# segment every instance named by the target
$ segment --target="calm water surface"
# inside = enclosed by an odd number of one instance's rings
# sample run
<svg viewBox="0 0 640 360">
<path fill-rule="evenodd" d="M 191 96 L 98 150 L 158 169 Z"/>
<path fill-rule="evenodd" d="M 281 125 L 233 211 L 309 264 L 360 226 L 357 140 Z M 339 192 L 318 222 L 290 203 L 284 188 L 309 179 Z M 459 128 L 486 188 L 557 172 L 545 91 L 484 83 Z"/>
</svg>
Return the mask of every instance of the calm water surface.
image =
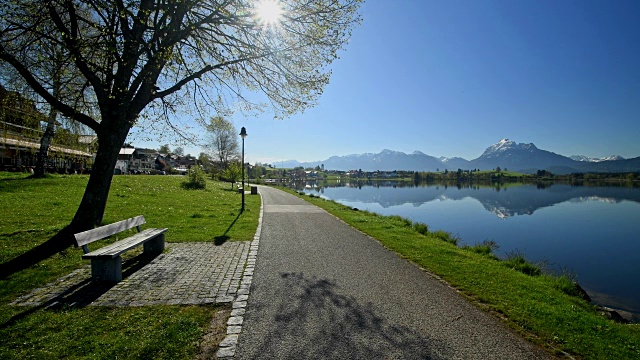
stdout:
<svg viewBox="0 0 640 360">
<path fill-rule="evenodd" d="M 636 278 L 640 272 L 640 188 L 632 187 L 552 185 L 510 184 L 501 187 L 477 186 L 462 188 L 440 185 L 418 185 L 395 182 L 381 182 L 362 184 L 340 184 L 330 187 L 320 187 L 312 183 L 304 184 L 304 191 L 354 207 L 386 215 L 397 215 L 428 224 L 431 231 L 441 229 L 460 236 L 460 244 L 473 244 L 488 240 L 495 240 L 500 247 L 495 253 L 501 257 L 516 251 L 523 253 L 531 262 L 545 262 L 544 267 L 551 271 L 560 272 L 567 270 L 574 275 L 596 303 L 635 313 L 640 315 L 640 281 Z"/>
</svg>

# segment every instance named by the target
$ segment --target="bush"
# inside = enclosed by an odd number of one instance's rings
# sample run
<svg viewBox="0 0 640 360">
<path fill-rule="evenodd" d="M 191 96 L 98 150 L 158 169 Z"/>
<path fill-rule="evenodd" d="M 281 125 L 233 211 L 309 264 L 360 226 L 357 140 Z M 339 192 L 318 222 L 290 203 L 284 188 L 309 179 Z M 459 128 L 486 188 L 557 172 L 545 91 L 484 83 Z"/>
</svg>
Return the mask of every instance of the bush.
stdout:
<svg viewBox="0 0 640 360">
<path fill-rule="evenodd" d="M 185 189 L 206 189 L 206 174 L 203 169 L 199 166 L 192 166 L 187 173 L 187 182 L 182 183 Z"/>
</svg>

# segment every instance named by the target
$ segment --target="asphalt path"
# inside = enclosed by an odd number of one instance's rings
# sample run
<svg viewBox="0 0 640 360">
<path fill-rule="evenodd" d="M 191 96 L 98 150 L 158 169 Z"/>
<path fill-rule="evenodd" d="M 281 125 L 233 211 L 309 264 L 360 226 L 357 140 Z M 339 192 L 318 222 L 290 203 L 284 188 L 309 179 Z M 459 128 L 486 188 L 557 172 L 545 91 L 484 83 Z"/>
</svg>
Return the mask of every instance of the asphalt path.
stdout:
<svg viewBox="0 0 640 360">
<path fill-rule="evenodd" d="M 259 250 L 250 294 L 235 359 L 536 359 L 551 358 L 548 353 L 524 340 L 494 317 L 474 307 L 455 291 L 419 268 L 386 249 L 376 241 L 308 202 L 276 189 L 260 186 L 264 210 Z"/>
</svg>

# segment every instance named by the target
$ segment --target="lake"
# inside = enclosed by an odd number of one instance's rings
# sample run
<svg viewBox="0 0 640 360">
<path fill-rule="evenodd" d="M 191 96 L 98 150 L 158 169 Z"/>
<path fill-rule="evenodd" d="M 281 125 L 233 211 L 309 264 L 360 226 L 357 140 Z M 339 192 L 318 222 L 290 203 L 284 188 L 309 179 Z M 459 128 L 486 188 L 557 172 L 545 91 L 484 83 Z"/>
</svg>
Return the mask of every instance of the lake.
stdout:
<svg viewBox="0 0 640 360">
<path fill-rule="evenodd" d="M 459 245 L 480 243 L 485 240 L 494 240 L 500 246 L 494 253 L 500 257 L 519 251 L 531 262 L 540 263 L 549 272 L 561 273 L 568 270 L 590 295 L 594 303 L 640 315 L 640 281 L 636 278 L 640 273 L 640 190 L 639 186 L 580 186 L 565 184 L 535 184 L 513 183 L 498 185 L 472 185 L 454 186 L 442 184 L 418 184 L 396 181 L 319 183 L 312 182 L 296 184 L 295 189 L 336 201 L 345 205 L 386 215 L 397 215 L 429 225 L 430 230 L 444 230 L 460 237 Z"/>
</svg>

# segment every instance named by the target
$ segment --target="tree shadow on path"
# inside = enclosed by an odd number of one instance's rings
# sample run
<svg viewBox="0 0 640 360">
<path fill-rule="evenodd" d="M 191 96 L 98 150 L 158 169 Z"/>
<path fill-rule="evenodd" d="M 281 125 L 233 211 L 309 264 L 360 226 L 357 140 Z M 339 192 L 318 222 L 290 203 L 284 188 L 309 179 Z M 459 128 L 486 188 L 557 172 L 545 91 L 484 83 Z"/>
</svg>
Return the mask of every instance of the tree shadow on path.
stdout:
<svg viewBox="0 0 640 360">
<path fill-rule="evenodd" d="M 289 273 L 282 273 L 281 276 L 290 295 L 283 297 L 275 319 L 275 326 L 268 331 L 268 335 L 260 341 L 255 354 L 251 354 L 250 358 L 323 359 L 431 359 L 452 358 L 452 352 L 446 345 L 437 340 L 428 338 L 404 326 L 390 323 L 378 314 L 370 303 L 366 305 L 361 304 L 354 298 L 340 294 L 338 286 L 327 279 L 305 278 L 303 274 Z"/>
</svg>

